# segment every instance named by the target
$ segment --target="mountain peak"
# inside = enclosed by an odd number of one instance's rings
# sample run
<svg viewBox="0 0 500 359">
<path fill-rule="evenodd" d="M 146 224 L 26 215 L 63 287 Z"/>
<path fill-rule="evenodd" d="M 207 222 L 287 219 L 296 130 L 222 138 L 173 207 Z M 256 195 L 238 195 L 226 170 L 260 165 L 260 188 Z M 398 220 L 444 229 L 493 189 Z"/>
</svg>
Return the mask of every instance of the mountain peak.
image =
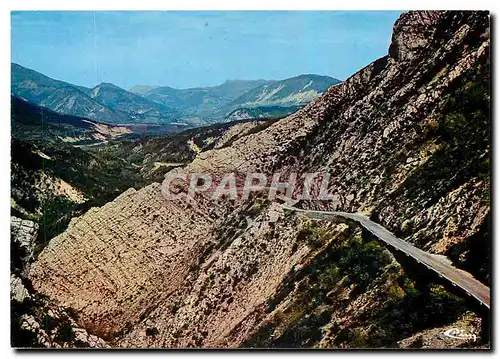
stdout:
<svg viewBox="0 0 500 359">
<path fill-rule="evenodd" d="M 93 88 L 104 88 L 115 89 L 119 90 L 126 91 L 126 90 L 118 86 L 108 82 L 103 82 Z"/>
</svg>

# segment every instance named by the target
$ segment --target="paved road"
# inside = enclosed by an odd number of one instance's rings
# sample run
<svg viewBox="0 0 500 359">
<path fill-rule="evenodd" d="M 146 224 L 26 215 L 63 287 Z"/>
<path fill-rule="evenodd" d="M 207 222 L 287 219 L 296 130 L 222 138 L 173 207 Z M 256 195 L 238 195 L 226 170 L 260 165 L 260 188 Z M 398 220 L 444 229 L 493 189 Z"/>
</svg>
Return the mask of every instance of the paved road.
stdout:
<svg viewBox="0 0 500 359">
<path fill-rule="evenodd" d="M 310 218 L 330 220 L 340 216 L 346 218 L 356 221 L 379 239 L 387 244 L 413 258 L 419 263 L 432 270 L 442 277 L 448 280 L 454 285 L 459 287 L 467 293 L 475 298 L 481 303 L 490 309 L 490 289 L 486 286 L 477 280 L 469 273 L 452 266 L 444 256 L 435 255 L 424 251 L 403 240 L 396 237 L 382 226 L 372 221 L 366 216 L 356 213 L 334 212 L 307 210 L 300 209 L 284 204 L 283 208 L 303 213 Z"/>
</svg>

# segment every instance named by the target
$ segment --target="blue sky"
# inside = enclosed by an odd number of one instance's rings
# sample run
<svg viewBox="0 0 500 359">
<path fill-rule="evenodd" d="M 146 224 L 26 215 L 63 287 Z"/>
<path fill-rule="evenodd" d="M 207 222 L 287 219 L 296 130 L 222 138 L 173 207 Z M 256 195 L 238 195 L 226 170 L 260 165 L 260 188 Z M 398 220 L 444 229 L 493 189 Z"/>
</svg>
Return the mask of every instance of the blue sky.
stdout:
<svg viewBox="0 0 500 359">
<path fill-rule="evenodd" d="M 44 12 L 12 12 L 12 61 L 55 78 L 79 85 L 92 87 L 101 82 L 110 82 L 127 89 L 137 84 L 164 85 L 180 88 L 217 85 L 228 79 L 282 79 L 306 73 L 312 73 L 345 79 L 374 60 L 387 54 L 393 24 L 401 12 L 322 11 L 212 12 Z"/>
</svg>

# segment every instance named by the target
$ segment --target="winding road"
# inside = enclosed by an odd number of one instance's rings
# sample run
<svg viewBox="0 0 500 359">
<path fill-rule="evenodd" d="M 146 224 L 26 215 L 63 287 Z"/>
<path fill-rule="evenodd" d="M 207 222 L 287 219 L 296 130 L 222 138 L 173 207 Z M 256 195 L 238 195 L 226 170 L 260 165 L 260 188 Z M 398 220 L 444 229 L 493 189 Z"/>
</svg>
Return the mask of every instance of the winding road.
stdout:
<svg viewBox="0 0 500 359">
<path fill-rule="evenodd" d="M 459 287 L 469 295 L 475 298 L 482 304 L 490 309 L 490 288 L 474 278 L 471 274 L 467 272 L 452 266 L 450 260 L 443 256 L 428 253 L 397 237 L 382 226 L 372 221 L 367 217 L 358 213 L 334 212 L 309 210 L 305 210 L 286 205 L 282 208 L 302 213 L 306 216 L 314 219 L 331 220 L 338 216 L 356 221 L 380 240 L 392 247 L 415 259 L 420 264 L 435 272 L 441 277 L 446 279 L 454 285 Z"/>
</svg>

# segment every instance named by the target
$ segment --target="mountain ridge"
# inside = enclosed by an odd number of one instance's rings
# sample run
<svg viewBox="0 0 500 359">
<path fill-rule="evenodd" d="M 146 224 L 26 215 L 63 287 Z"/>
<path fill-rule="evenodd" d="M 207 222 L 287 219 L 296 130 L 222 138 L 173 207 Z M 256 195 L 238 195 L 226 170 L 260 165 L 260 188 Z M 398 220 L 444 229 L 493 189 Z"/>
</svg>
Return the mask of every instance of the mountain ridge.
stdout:
<svg viewBox="0 0 500 359">
<path fill-rule="evenodd" d="M 74 85 L 63 81 L 53 79 L 34 70 L 29 69 L 15 63 L 11 63 L 11 91 L 14 96 L 24 99 L 36 105 L 42 106 L 59 113 L 89 118 L 96 121 L 113 124 L 134 122 L 138 123 L 149 122 L 162 124 L 176 121 L 180 117 L 178 113 L 156 103 L 148 100 L 110 83 L 102 83 L 92 88 Z M 105 89 L 108 96 L 98 96 L 99 89 Z M 124 97 L 127 101 L 123 104 Z M 114 102 L 116 98 L 120 102 Z"/>
<path fill-rule="evenodd" d="M 174 121 L 181 116 L 180 113 L 165 106 L 151 101 L 139 95 L 129 92 L 122 88 L 111 83 L 102 83 L 91 89 L 89 96 L 96 101 L 115 110 L 126 114 L 130 118 L 132 122 L 141 123 L 157 123 L 161 124 L 166 122 L 166 120 Z"/>
<path fill-rule="evenodd" d="M 342 81 L 329 76 L 313 74 L 303 74 L 281 80 L 226 80 L 223 84 L 211 87 L 199 87 L 184 89 L 177 89 L 167 86 L 157 86 L 147 91 L 142 91 L 141 95 L 154 101 L 188 111 L 190 115 L 208 118 L 213 122 L 217 122 L 222 119 L 227 121 L 229 116 L 235 111 L 244 111 L 248 114 L 255 112 L 248 110 L 253 107 L 267 107 L 271 106 L 290 107 L 300 107 L 318 96 L 332 86 Z M 238 85 L 238 91 L 234 91 L 229 97 L 226 87 L 233 87 Z M 284 109 L 278 115 L 287 115 L 291 112 Z M 308 85 L 312 86 L 308 91 L 304 91 Z M 269 92 L 274 91 L 274 93 L 265 93 L 269 87 Z"/>
<path fill-rule="evenodd" d="M 304 105 L 316 98 L 332 86 L 341 83 L 341 81 L 332 77 L 313 74 L 304 74 L 293 77 L 277 81 L 270 84 L 264 84 L 251 90 L 240 96 L 227 105 L 225 112 L 237 109 L 267 106 L 299 106 Z"/>
<path fill-rule="evenodd" d="M 29 69 L 15 63 L 11 63 L 11 93 L 15 96 L 55 111 L 59 113 L 85 117 L 112 123 L 121 121 L 122 116 L 111 109 L 96 102 L 90 98 L 86 92 L 91 90 L 84 87 L 77 87 L 63 81 L 53 79 L 34 70 Z"/>
<path fill-rule="evenodd" d="M 210 87 L 197 87 L 185 89 L 178 89 L 167 86 L 159 86 L 141 95 L 151 100 L 177 109 L 185 112 L 187 116 L 195 116 L 204 119 L 208 117 L 218 108 L 228 103 L 247 91 L 264 83 L 269 83 L 273 81 L 261 80 L 228 80 L 219 85 Z"/>
<path fill-rule="evenodd" d="M 164 86 L 135 85 L 129 91 L 109 82 L 103 82 L 91 88 L 75 85 L 51 78 L 34 70 L 29 69 L 15 63 L 11 63 L 11 92 L 15 96 L 63 114 L 85 117 L 101 122 L 119 124 L 137 123 L 166 124 L 173 122 L 182 122 L 195 126 L 206 123 L 227 122 L 234 118 L 233 112 L 238 110 L 248 117 L 257 112 L 260 119 L 266 112 L 265 108 L 260 111 L 249 109 L 260 107 L 275 107 L 274 113 L 278 116 L 284 116 L 291 113 L 292 109 L 302 106 L 327 90 L 329 86 L 340 83 L 340 80 L 327 76 L 311 74 L 304 74 L 281 80 L 248 80 L 230 79 L 217 86 L 180 89 Z"/>
</svg>

